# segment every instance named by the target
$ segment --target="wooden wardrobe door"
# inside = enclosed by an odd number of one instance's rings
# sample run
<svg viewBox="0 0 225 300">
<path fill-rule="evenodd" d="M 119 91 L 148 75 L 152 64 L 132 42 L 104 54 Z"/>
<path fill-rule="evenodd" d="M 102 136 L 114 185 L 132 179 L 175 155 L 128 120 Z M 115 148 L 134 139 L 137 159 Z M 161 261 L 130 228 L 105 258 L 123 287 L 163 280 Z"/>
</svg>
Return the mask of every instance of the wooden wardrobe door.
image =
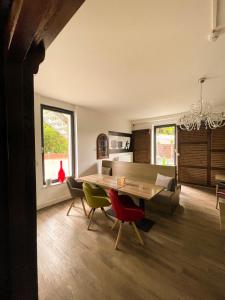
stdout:
<svg viewBox="0 0 225 300">
<path fill-rule="evenodd" d="M 134 162 L 143 163 L 150 163 L 151 151 L 151 132 L 149 129 L 145 129 L 143 130 L 136 130 L 132 132 L 133 146 L 133 160 Z"/>
<path fill-rule="evenodd" d="M 189 183 L 201 185 L 205 185 L 205 186 L 210 184 L 210 177 L 208 173 L 209 149 L 210 144 L 209 143 L 209 134 L 207 130 L 203 129 L 196 131 L 184 131 L 178 128 L 178 150 L 179 154 L 178 159 L 178 177 L 179 181 L 185 183 Z"/>
<path fill-rule="evenodd" d="M 215 186 L 215 175 L 217 174 L 221 174 L 225 175 L 225 125 L 224 127 L 218 128 L 211 131 L 211 185 Z"/>
</svg>

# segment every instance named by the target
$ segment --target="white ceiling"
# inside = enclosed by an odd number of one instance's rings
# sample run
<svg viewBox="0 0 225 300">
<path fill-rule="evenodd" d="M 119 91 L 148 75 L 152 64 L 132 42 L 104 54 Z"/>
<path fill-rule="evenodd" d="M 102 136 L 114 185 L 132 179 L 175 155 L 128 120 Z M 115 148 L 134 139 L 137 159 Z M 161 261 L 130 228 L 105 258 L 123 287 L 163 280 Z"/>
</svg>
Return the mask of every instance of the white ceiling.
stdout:
<svg viewBox="0 0 225 300">
<path fill-rule="evenodd" d="M 216 106 L 225 104 L 225 34 L 221 35 L 216 42 L 209 42 L 207 38 L 211 30 L 212 0 L 87 0 L 67 25 L 47 51 L 45 60 L 40 67 L 39 73 L 35 78 L 35 91 L 43 95 L 79 105 L 85 106 L 102 112 L 120 116 L 127 119 L 134 119 L 160 116 L 182 112 L 189 109 L 190 104 L 198 100 L 199 94 L 198 78 L 204 76 L 211 78 L 204 84 L 204 98 Z"/>
</svg>

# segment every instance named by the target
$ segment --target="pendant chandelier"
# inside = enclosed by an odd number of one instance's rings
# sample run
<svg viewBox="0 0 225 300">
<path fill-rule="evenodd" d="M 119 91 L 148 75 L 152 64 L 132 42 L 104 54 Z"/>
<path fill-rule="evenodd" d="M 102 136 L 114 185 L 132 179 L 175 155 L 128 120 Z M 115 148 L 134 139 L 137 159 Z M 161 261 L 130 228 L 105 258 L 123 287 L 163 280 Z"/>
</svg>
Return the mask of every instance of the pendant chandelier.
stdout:
<svg viewBox="0 0 225 300">
<path fill-rule="evenodd" d="M 183 130 L 191 131 L 194 130 L 199 130 L 201 127 L 201 125 L 204 125 L 206 129 L 213 129 L 224 126 L 225 124 L 225 116 L 224 112 L 219 113 L 215 112 L 212 112 L 212 108 L 210 104 L 203 101 L 202 92 L 202 86 L 206 79 L 205 77 L 199 79 L 200 89 L 200 99 L 197 103 L 192 105 L 190 111 L 182 116 L 179 120 L 178 122 L 178 126 Z"/>
</svg>

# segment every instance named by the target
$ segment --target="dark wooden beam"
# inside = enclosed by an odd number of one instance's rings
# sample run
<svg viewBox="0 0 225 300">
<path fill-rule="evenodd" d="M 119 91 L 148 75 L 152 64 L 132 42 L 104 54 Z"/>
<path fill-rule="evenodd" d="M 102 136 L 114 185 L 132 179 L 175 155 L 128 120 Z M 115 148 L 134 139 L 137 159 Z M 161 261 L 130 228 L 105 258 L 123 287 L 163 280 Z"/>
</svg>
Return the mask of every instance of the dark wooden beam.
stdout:
<svg viewBox="0 0 225 300">
<path fill-rule="evenodd" d="M 8 28 L 8 37 L 7 41 L 8 45 L 10 59 L 18 61 L 23 61 L 25 58 L 32 43 L 34 42 L 38 45 L 42 40 L 46 49 L 49 46 L 85 0 L 40 0 L 36 1 L 24 0 L 14 0 L 12 8 Z"/>
<path fill-rule="evenodd" d="M 0 20 L 0 33 L 1 37 L 0 56 L 1 61 L 0 76 L 0 155 L 1 159 L 0 178 L 1 198 L 0 205 L 0 253 L 1 257 L 0 264 L 0 299 L 11 299 L 34 300 L 38 299 L 37 262 L 36 219 L 36 185 L 35 162 L 34 105 L 33 74 L 37 73 L 39 65 L 44 59 L 46 49 L 85 0 L 40 0 L 36 1 L 24 0 L 13 0 L 11 6 L 9 1 L 3 0 L 0 4 L 0 17 L 5 8 L 4 18 Z"/>
<path fill-rule="evenodd" d="M 4 41 L 5 33 L 5 25 L 10 9 L 10 1 L 0 1 L 0 67 L 0 131 L 0 157 L 1 161 L 0 176 L 0 189 L 1 193 L 0 200 L 0 299 L 8 299 L 7 297 L 10 293 L 9 266 L 10 261 L 9 252 L 8 236 L 9 232 L 8 205 L 8 191 L 7 187 L 8 177 L 7 147 L 7 136 L 6 113 L 6 105 L 4 79 L 5 63 L 5 59 L 4 55 L 5 51 L 5 45 Z"/>
<path fill-rule="evenodd" d="M 36 185 L 35 162 L 35 143 L 34 120 L 34 102 L 33 79 L 33 74 L 38 71 L 38 65 L 44 58 L 44 54 L 43 44 L 38 45 L 32 45 L 23 64 L 9 60 L 7 64 L 6 81 L 6 96 L 7 100 L 6 107 L 7 111 L 8 145 L 8 166 L 9 178 L 8 183 L 9 231 L 9 248 L 12 249 L 10 259 L 10 272 L 12 299 L 37 299 L 38 292 L 37 287 L 37 256 L 36 233 Z M 19 294 L 21 298 L 17 298 Z"/>
</svg>

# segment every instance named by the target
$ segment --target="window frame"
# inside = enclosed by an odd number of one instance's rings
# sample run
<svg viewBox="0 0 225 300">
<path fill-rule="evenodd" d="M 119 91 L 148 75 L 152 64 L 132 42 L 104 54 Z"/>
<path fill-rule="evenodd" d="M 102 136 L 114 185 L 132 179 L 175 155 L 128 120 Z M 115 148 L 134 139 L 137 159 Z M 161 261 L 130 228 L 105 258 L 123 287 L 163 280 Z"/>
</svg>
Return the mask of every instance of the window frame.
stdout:
<svg viewBox="0 0 225 300">
<path fill-rule="evenodd" d="M 74 178 L 75 174 L 75 136 L 74 117 L 74 112 L 69 110 L 44 104 L 41 104 L 41 143 L 42 163 L 42 177 L 43 185 L 46 185 L 45 178 L 45 173 L 44 154 L 44 134 L 43 111 L 46 110 L 50 110 L 55 112 L 64 113 L 70 115 L 71 119 L 71 155 L 72 175 Z M 52 183 L 57 183 L 59 182 L 57 178 L 52 180 Z"/>
<path fill-rule="evenodd" d="M 170 127 L 174 127 L 175 131 L 174 135 L 175 135 L 174 152 L 174 166 L 178 165 L 177 164 L 176 150 L 177 148 L 177 126 L 174 122 L 173 124 L 167 124 L 154 126 L 154 163 L 156 166 L 156 155 L 157 157 L 156 148 L 156 132 L 157 128 Z"/>
</svg>

